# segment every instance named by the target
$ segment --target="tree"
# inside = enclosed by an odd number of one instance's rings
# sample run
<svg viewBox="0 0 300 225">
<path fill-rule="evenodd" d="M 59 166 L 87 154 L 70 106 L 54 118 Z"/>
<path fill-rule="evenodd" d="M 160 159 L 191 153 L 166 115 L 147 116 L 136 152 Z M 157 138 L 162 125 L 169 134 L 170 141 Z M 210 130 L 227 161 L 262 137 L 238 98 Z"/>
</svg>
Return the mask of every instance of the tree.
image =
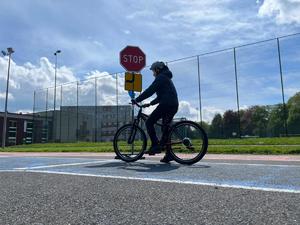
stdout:
<svg viewBox="0 0 300 225">
<path fill-rule="evenodd" d="M 300 92 L 299 92 L 289 99 L 287 104 L 288 112 L 288 117 L 287 122 L 288 128 L 288 132 L 292 134 L 300 134 Z"/>
<path fill-rule="evenodd" d="M 267 130 L 269 113 L 266 106 L 255 106 L 251 109 L 253 109 L 252 119 L 253 131 L 254 136 L 265 137 L 267 136 Z"/>
<path fill-rule="evenodd" d="M 273 106 L 272 105 L 271 111 L 270 113 L 267 128 L 269 137 L 270 136 L 279 136 L 283 134 L 285 134 L 285 127 L 284 123 L 285 119 L 285 114 L 283 104 L 278 104 Z"/>
<path fill-rule="evenodd" d="M 241 129 L 242 135 L 250 135 L 250 136 L 254 135 L 253 132 L 253 123 L 252 119 L 254 111 L 254 108 L 252 107 L 250 108 L 245 110 L 242 116 L 241 117 Z"/>
<path fill-rule="evenodd" d="M 231 110 L 227 110 L 224 114 L 223 116 L 224 132 L 224 136 L 226 137 L 230 137 L 239 136 L 239 118 L 238 113 Z"/>
<path fill-rule="evenodd" d="M 200 124 L 199 125 L 204 129 L 206 133 L 208 133 L 210 129 L 210 126 L 207 122 L 203 121 L 198 123 Z"/>
<path fill-rule="evenodd" d="M 216 114 L 213 119 L 210 127 L 209 134 L 211 137 L 216 138 L 222 138 L 223 136 L 223 119 L 221 115 L 222 114 Z"/>
</svg>

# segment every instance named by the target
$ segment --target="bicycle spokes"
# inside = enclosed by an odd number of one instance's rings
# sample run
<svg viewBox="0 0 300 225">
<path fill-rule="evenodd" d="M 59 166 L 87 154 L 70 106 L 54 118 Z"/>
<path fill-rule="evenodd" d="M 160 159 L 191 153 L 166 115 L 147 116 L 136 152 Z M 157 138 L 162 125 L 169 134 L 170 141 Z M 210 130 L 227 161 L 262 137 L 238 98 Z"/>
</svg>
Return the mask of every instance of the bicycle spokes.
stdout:
<svg viewBox="0 0 300 225">
<path fill-rule="evenodd" d="M 192 161 L 197 158 L 199 154 L 201 154 L 202 149 L 206 135 L 204 138 L 203 133 L 203 131 L 199 128 L 197 124 L 188 122 L 183 122 L 176 125 L 175 125 L 171 132 L 170 137 L 170 147 L 175 157 L 177 157 L 178 161 L 184 162 L 188 162 Z"/>
<path fill-rule="evenodd" d="M 146 137 L 142 129 L 138 127 L 136 127 L 130 124 L 126 125 L 125 125 L 118 130 L 114 138 L 114 147 L 115 151 L 120 158 L 125 161 L 130 162 L 134 161 L 140 158 L 142 155 L 146 147 Z"/>
</svg>

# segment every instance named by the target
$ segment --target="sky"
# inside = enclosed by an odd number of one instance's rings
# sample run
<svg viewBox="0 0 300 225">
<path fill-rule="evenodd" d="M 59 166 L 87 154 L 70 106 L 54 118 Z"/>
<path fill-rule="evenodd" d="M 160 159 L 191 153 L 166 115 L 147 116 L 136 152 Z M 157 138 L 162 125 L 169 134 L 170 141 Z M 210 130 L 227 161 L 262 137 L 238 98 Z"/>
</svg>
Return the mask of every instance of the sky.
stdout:
<svg viewBox="0 0 300 225">
<path fill-rule="evenodd" d="M 119 104 L 128 103 L 128 97 L 124 90 L 123 75 L 119 74 L 117 84 L 115 73 L 125 71 L 119 62 L 119 52 L 127 45 L 139 46 L 146 53 L 148 65 L 157 60 L 168 62 L 177 59 L 263 40 L 300 32 L 300 0 L 200 0 L 135 0 L 110 1 L 98 0 L 54 0 L 12 0 L 0 2 L 0 25 L 1 29 L 0 49 L 5 51 L 7 47 L 13 47 L 15 52 L 12 56 L 8 105 L 8 112 L 29 112 L 33 110 L 33 93 L 36 89 L 35 110 L 53 109 L 53 98 L 54 88 L 45 89 L 54 86 L 54 75 L 55 59 L 53 53 L 58 49 L 62 51 L 58 56 L 57 85 L 80 80 L 91 79 L 80 83 L 80 105 L 90 105 L 95 103 L 95 76 L 97 85 L 97 105 L 116 104 L 116 85 L 118 88 Z M 252 105 L 275 104 L 282 101 L 276 40 L 267 43 L 236 49 L 237 65 L 239 84 L 240 108 L 246 108 Z M 229 109 L 237 110 L 233 55 L 233 50 L 199 57 L 200 70 L 202 118 L 209 122 L 214 114 Z M 179 95 L 180 108 L 177 116 L 199 120 L 200 112 L 197 57 L 168 64 L 174 75 L 173 79 Z M 286 99 L 300 90 L 299 68 L 300 56 L 300 35 L 280 40 Z M 57 106 L 61 104 L 60 97 L 63 93 L 63 105 L 76 105 L 76 83 L 57 88 Z M 6 85 L 8 57 L 0 56 L 0 111 L 4 111 L 4 104 Z M 144 90 L 154 79 L 147 68 L 142 71 Z"/>
</svg>

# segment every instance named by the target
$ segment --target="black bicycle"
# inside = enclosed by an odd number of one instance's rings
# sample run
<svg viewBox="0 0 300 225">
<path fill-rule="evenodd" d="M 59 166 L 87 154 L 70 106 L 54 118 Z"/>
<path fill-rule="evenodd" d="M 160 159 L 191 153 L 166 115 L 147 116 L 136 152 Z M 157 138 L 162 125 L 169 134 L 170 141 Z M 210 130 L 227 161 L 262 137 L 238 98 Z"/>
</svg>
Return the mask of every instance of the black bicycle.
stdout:
<svg viewBox="0 0 300 225">
<path fill-rule="evenodd" d="M 184 119 L 183 121 L 177 122 L 172 125 L 168 125 L 168 132 L 166 144 L 162 149 L 168 150 L 175 161 L 182 164 L 193 164 L 201 160 L 207 152 L 208 144 L 208 139 L 206 133 L 199 124 Z M 139 124 L 140 124 L 141 120 L 146 121 L 149 115 L 142 113 L 142 109 L 150 105 L 142 105 L 136 104 L 139 108 L 138 114 L 133 121 L 133 123 L 124 125 L 118 129 L 114 137 L 114 150 L 117 156 L 122 160 L 128 162 L 132 162 L 141 159 L 147 147 L 147 138 L 145 133 Z M 164 125 L 159 122 L 155 124 L 162 128 Z"/>
</svg>

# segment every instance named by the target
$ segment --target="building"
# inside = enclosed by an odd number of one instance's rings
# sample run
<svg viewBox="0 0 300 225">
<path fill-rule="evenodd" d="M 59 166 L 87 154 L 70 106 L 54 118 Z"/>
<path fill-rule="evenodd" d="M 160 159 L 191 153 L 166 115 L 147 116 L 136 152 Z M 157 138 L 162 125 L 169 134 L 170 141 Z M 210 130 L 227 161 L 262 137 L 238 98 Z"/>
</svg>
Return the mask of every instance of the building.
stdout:
<svg viewBox="0 0 300 225">
<path fill-rule="evenodd" d="M 115 133 L 119 127 L 132 121 L 132 109 L 130 105 L 123 105 L 119 106 L 96 106 L 61 106 L 60 110 L 35 113 L 35 117 L 38 121 L 42 120 L 42 127 L 36 127 L 35 138 L 36 136 L 36 142 L 65 142 L 88 141 L 100 142 L 105 141 L 112 141 Z"/>
<path fill-rule="evenodd" d="M 7 125 L 6 146 L 21 144 L 29 144 L 33 142 L 33 116 L 28 114 L 24 114 L 8 113 L 7 118 Z M 0 112 L 0 142 L 2 146 L 2 136 L 3 128 L 4 116 L 4 112 Z"/>
<path fill-rule="evenodd" d="M 11 145 L 36 143 L 59 142 L 76 142 L 80 141 L 85 142 L 99 142 L 112 141 L 117 130 L 121 126 L 132 122 L 132 107 L 129 105 L 121 105 L 117 106 L 61 106 L 60 110 L 37 112 L 33 114 L 21 114 L 9 113 L 8 116 L 6 145 Z M 2 139 L 3 121 L 4 113 L 0 113 L 0 139 Z M 157 126 L 157 135 L 161 136 L 161 128 Z M 145 123 L 141 122 L 141 127 L 145 130 Z"/>
</svg>

